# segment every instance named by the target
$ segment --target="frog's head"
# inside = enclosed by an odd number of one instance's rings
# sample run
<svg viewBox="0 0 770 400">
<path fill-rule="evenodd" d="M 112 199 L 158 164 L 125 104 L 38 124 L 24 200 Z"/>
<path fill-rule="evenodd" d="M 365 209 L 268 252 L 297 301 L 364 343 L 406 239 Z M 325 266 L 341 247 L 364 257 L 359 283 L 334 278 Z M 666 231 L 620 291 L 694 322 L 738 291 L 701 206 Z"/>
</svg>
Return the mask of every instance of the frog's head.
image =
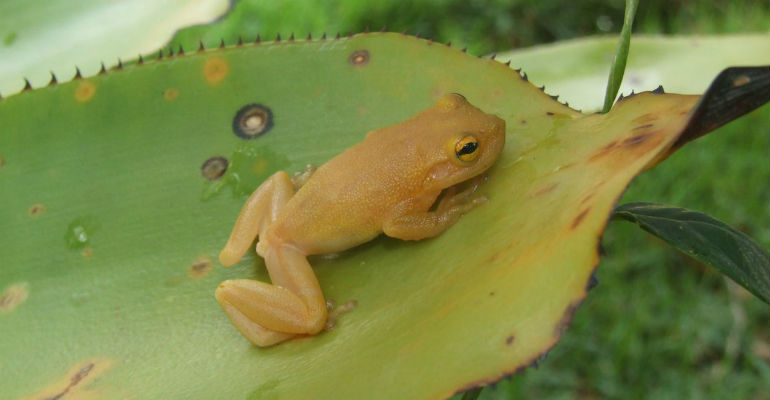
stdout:
<svg viewBox="0 0 770 400">
<path fill-rule="evenodd" d="M 436 104 L 420 115 L 426 119 L 424 126 L 429 126 L 428 135 L 433 146 L 428 174 L 429 185 L 443 189 L 467 180 L 482 173 L 492 166 L 502 151 L 505 140 L 505 121 L 498 117 L 484 112 L 470 104 L 461 94 L 448 94 L 441 97 Z"/>
</svg>

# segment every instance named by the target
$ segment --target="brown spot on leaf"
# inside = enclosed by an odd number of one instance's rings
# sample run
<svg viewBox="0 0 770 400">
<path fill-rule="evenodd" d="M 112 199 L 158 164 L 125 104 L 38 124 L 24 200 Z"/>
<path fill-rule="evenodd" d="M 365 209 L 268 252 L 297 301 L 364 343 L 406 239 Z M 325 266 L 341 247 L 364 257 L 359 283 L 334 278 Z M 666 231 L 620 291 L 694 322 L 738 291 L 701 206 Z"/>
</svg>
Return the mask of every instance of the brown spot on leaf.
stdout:
<svg viewBox="0 0 770 400">
<path fill-rule="evenodd" d="M 651 124 L 642 124 L 644 125 L 640 125 L 633 128 L 633 130 L 641 130 L 649 128 L 655 125 Z"/>
<path fill-rule="evenodd" d="M 191 278 L 195 279 L 199 279 L 203 277 L 209 273 L 213 267 L 212 261 L 207 258 L 203 257 L 194 261 L 190 267 L 189 266 L 188 274 Z"/>
<path fill-rule="evenodd" d="M 1 155 L 0 157 L 0 168 L 2 168 L 5 164 L 5 160 Z"/>
<path fill-rule="evenodd" d="M 575 313 L 581 302 L 582 301 L 574 301 L 568 305 L 563 314 L 561 318 L 554 328 L 553 334 L 557 340 L 561 337 L 568 327 Z"/>
<path fill-rule="evenodd" d="M 507 337 L 505 341 L 506 345 L 506 346 L 510 346 L 514 341 L 515 339 L 514 335 L 511 335 Z"/>
<path fill-rule="evenodd" d="M 74 95 L 75 99 L 79 102 L 86 102 L 92 98 L 95 94 L 96 89 L 94 84 L 89 81 L 83 81 L 76 87 Z"/>
<path fill-rule="evenodd" d="M 577 228 L 581 223 L 587 214 L 590 210 L 589 208 L 585 209 L 581 212 L 581 213 L 576 216 L 571 225 L 571 229 L 573 230 Z"/>
<path fill-rule="evenodd" d="M 653 122 L 659 119 L 658 115 L 654 113 L 647 113 L 638 117 L 633 120 L 633 123 L 638 124 L 644 124 Z"/>
<path fill-rule="evenodd" d="M 537 197 L 551 192 L 560 184 L 556 182 L 555 182 L 546 185 L 542 187 L 535 191 L 532 197 Z"/>
<path fill-rule="evenodd" d="M 593 192 L 592 192 L 587 195 L 587 196 L 582 199 L 580 204 L 582 205 L 586 203 L 593 197 L 595 193 Z"/>
<path fill-rule="evenodd" d="M 41 204 L 34 204 L 29 208 L 28 212 L 29 216 L 34 217 L 38 216 L 44 212 L 45 212 L 45 207 Z"/>
<path fill-rule="evenodd" d="M 220 58 L 211 58 L 204 63 L 203 73 L 206 81 L 211 84 L 217 84 L 226 78 L 229 72 L 229 65 L 224 59 Z"/>
<path fill-rule="evenodd" d="M 165 90 L 163 95 L 165 100 L 170 101 L 174 100 L 175 99 L 179 96 L 179 90 L 175 88 L 170 88 Z"/>
<path fill-rule="evenodd" d="M 0 296 L 0 312 L 6 313 L 12 311 L 27 300 L 29 291 L 27 283 L 18 283 L 7 287 Z"/>
<path fill-rule="evenodd" d="M 556 115 L 554 113 L 549 111 L 550 112 L 546 112 L 546 114 L 547 116 L 551 116 Z"/>
<path fill-rule="evenodd" d="M 652 137 L 652 134 L 648 133 L 642 133 L 644 134 L 640 134 L 633 136 L 632 136 L 624 140 L 623 139 L 622 145 L 625 147 L 635 147 L 643 143 L 647 140 L 648 140 L 651 135 Z"/>
<path fill-rule="evenodd" d="M 20 399 L 23 400 L 53 400 L 95 398 L 110 398 L 102 393 L 86 389 L 87 383 L 93 380 L 104 372 L 112 365 L 112 361 L 104 359 L 94 359 L 80 362 L 76 364 L 63 376 L 57 380 L 49 384 L 44 388 L 33 395 Z"/>
<path fill-rule="evenodd" d="M 85 258 L 90 258 L 93 254 L 93 250 L 90 246 L 85 246 L 81 252 L 81 255 Z"/>
<path fill-rule="evenodd" d="M 522 120 L 521 118 L 520 123 L 523 125 L 527 124 L 527 120 L 523 119 Z"/>
</svg>

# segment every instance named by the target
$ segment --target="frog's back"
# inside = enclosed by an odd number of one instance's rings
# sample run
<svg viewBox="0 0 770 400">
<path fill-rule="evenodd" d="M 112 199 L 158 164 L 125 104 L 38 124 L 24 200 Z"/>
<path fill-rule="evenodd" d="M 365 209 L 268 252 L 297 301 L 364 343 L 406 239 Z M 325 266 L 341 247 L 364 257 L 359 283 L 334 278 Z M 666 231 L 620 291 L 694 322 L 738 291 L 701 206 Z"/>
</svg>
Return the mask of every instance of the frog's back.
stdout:
<svg viewBox="0 0 770 400">
<path fill-rule="evenodd" d="M 381 232 L 383 222 L 398 204 L 421 191 L 425 173 L 420 167 L 418 149 L 405 142 L 404 133 L 394 132 L 374 135 L 348 149 L 317 169 L 312 176 L 287 204 L 276 221 L 276 233 L 299 245 L 310 254 L 316 254 L 341 251 L 373 239 Z"/>
</svg>

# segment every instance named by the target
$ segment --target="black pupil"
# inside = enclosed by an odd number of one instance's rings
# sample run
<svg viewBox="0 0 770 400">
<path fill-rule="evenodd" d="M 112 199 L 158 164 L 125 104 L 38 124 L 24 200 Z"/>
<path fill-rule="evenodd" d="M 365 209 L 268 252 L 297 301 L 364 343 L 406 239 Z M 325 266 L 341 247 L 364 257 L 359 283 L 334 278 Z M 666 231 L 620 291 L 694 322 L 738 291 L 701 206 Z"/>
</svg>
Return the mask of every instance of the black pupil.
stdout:
<svg viewBox="0 0 770 400">
<path fill-rule="evenodd" d="M 463 145 L 463 146 L 457 154 L 459 156 L 463 155 L 470 154 L 476 151 L 477 147 L 477 142 L 469 142 Z"/>
</svg>

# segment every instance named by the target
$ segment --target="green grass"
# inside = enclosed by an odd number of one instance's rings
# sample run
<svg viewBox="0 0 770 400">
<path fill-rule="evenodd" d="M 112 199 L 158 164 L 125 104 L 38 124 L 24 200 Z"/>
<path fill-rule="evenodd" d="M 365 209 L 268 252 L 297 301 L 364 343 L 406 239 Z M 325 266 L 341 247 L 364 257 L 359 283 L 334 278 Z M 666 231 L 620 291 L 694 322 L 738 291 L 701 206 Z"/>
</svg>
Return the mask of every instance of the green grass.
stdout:
<svg viewBox="0 0 770 400">
<path fill-rule="evenodd" d="M 730 283 L 717 272 L 682 255 L 630 223 L 611 222 L 602 242 L 606 253 L 596 274 L 600 282 L 577 312 L 569 331 L 537 369 L 530 368 L 483 391 L 480 399 L 539 398 L 632 398 L 678 399 L 689 398 L 770 399 L 770 385 L 768 306 Z M 365 4 L 356 0 L 321 2 L 305 0 L 291 3 L 249 2 L 235 9 L 241 21 L 237 26 L 193 28 L 182 33 L 180 40 L 187 46 L 201 38 L 210 45 L 222 38 L 233 42 L 239 34 L 251 40 L 258 33 L 271 40 L 278 33 L 299 35 L 359 31 L 387 26 L 390 31 L 407 31 L 467 48 L 474 55 L 599 33 L 619 32 L 623 20 L 623 1 L 540 1 L 518 0 L 483 2 L 460 0 L 421 0 L 408 3 L 394 1 Z M 633 182 L 622 202 L 641 201 L 659 202 L 705 212 L 743 231 L 767 248 L 770 244 L 770 189 L 768 117 L 770 110 L 767 106 L 689 145 Z M 640 2 L 634 33 L 694 34 L 768 31 L 770 5 L 765 1 L 649 0 Z"/>
</svg>

